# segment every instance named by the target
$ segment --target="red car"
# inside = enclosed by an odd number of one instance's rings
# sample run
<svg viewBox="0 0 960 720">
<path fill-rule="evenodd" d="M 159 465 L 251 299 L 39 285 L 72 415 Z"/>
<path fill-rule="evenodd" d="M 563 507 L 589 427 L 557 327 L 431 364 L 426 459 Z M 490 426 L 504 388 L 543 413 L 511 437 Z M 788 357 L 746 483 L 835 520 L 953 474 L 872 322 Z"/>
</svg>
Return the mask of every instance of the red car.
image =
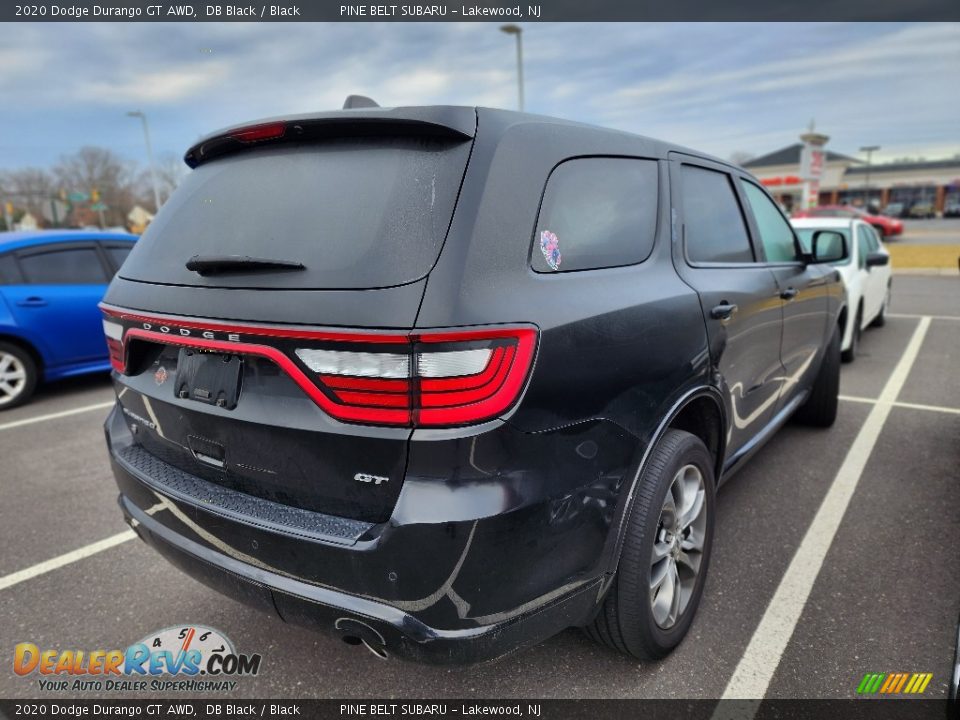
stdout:
<svg viewBox="0 0 960 720">
<path fill-rule="evenodd" d="M 810 209 L 797 211 L 792 214 L 793 218 L 816 217 L 838 217 L 860 219 L 872 225 L 882 237 L 890 237 L 902 234 L 903 230 L 903 223 L 897 219 L 882 215 L 868 213 L 861 209 L 850 205 L 821 205 Z"/>
</svg>

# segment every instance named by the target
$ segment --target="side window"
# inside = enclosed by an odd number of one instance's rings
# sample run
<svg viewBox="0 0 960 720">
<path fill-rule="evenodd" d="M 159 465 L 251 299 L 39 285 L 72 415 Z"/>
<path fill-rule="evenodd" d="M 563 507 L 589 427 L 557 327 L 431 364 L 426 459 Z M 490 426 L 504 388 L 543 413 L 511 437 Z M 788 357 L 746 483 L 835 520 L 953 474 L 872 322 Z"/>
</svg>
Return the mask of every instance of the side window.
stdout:
<svg viewBox="0 0 960 720">
<path fill-rule="evenodd" d="M 738 263 L 753 262 L 754 258 L 744 219 L 729 176 L 725 173 L 683 164 L 681 171 L 681 192 L 685 241 L 687 257 L 691 262 L 717 262 Z"/>
<path fill-rule="evenodd" d="M 20 272 L 15 257 L 9 253 L 0 257 L 0 285 L 4 285 L 17 284 L 21 282 Z"/>
<path fill-rule="evenodd" d="M 98 253 L 94 248 L 84 247 L 31 253 L 19 256 L 19 262 L 27 284 L 50 285 L 65 284 L 106 284 L 108 280 Z"/>
<path fill-rule="evenodd" d="M 119 270 L 132 249 L 133 245 L 113 245 L 104 247 L 115 270 Z"/>
<path fill-rule="evenodd" d="M 776 206 L 760 188 L 750 182 L 742 181 L 742 185 L 757 226 L 765 253 L 768 262 L 792 262 L 796 260 L 796 250 L 793 233 L 788 222 Z"/>
<path fill-rule="evenodd" d="M 658 169 L 656 161 L 618 158 L 583 158 L 564 162 L 555 168 L 548 179 L 534 237 L 531 264 L 536 272 L 569 271 L 631 265 L 645 260 L 652 250 L 656 229 L 658 194 Z"/>
<path fill-rule="evenodd" d="M 863 270 L 866 266 L 866 257 L 871 251 L 871 244 L 869 235 L 870 231 L 864 224 L 858 224 L 856 233 L 858 246 L 858 266 Z"/>
</svg>

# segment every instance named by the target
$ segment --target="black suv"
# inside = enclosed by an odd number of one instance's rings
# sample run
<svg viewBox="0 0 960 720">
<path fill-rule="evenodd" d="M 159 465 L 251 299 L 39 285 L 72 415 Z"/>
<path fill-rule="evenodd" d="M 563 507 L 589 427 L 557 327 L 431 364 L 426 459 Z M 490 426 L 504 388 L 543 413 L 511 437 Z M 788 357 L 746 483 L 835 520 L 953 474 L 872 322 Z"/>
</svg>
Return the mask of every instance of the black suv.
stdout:
<svg viewBox="0 0 960 720">
<path fill-rule="evenodd" d="M 714 533 L 715 491 L 791 415 L 828 427 L 836 415 L 844 291 L 829 264 L 847 253 L 842 236 L 823 230 L 806 255 L 776 203 L 746 171 L 704 155 L 640 136 L 515 112 L 461 107 L 363 108 L 242 125 L 202 138 L 184 157 L 193 171 L 161 210 L 114 280 L 102 306 L 118 397 L 105 428 L 124 515 L 139 536 L 188 573 L 226 594 L 292 622 L 322 628 L 375 652 L 437 662 L 468 662 L 491 658 L 577 625 L 616 650 L 641 658 L 665 656 L 687 633 L 702 593 Z"/>
</svg>

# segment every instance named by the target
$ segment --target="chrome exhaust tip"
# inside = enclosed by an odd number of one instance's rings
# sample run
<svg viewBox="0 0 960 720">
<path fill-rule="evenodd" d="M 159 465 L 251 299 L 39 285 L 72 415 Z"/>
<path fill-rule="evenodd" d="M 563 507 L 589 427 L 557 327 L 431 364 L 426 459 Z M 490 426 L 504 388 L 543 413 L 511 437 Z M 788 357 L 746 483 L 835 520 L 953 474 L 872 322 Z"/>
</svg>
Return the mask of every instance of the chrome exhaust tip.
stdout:
<svg viewBox="0 0 960 720">
<path fill-rule="evenodd" d="M 350 645 L 362 645 L 379 659 L 384 660 L 389 659 L 389 654 L 386 648 L 386 642 L 381 633 L 371 626 L 359 620 L 352 618 L 338 618 L 334 624 L 334 628 L 344 642 Z"/>
</svg>

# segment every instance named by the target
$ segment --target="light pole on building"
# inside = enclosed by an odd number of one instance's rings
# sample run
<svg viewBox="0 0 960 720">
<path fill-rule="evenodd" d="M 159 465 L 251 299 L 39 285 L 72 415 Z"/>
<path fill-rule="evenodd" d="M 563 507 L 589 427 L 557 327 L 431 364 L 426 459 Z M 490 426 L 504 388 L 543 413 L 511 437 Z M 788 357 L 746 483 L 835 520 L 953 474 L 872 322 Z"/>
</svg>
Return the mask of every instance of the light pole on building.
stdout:
<svg viewBox="0 0 960 720">
<path fill-rule="evenodd" d="M 516 39 L 517 65 L 518 95 L 518 107 L 521 112 L 524 111 L 524 86 L 523 65 L 522 42 L 522 28 L 514 24 L 507 24 L 500 27 L 501 31 L 509 35 L 514 35 Z"/>
<path fill-rule="evenodd" d="M 866 166 L 865 187 L 866 200 L 865 201 L 867 206 L 869 207 L 870 201 L 869 195 L 870 189 L 870 175 L 872 154 L 880 149 L 880 146 L 873 145 L 869 146 L 860 147 L 859 151 L 867 154 Z"/>
<path fill-rule="evenodd" d="M 141 119 L 142 123 L 147 152 L 153 192 L 155 203 L 155 211 L 159 211 L 161 204 L 155 166 L 149 134 L 147 118 L 143 111 L 129 111 L 127 115 L 131 117 L 137 117 Z"/>
</svg>

